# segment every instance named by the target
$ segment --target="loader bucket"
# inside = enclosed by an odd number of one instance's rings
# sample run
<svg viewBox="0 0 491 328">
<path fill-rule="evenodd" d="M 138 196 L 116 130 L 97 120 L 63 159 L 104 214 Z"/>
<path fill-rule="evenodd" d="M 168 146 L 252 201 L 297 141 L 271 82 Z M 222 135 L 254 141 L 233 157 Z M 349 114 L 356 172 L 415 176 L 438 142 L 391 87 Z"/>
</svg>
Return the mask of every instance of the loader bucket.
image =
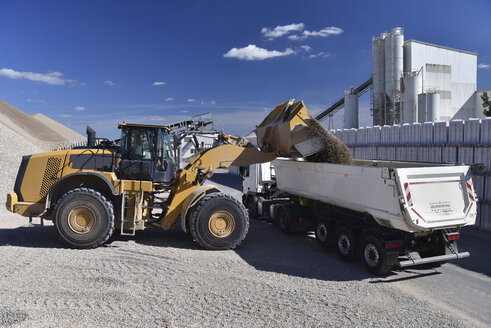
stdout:
<svg viewBox="0 0 491 328">
<path fill-rule="evenodd" d="M 324 149 L 324 144 L 320 138 L 314 134 L 308 122 L 313 119 L 308 113 L 306 108 L 302 101 L 294 103 L 293 99 L 277 106 L 263 121 L 256 129 L 257 140 L 259 148 L 264 152 L 273 153 L 278 156 L 293 157 L 299 156 L 304 157 L 314 154 Z"/>
</svg>

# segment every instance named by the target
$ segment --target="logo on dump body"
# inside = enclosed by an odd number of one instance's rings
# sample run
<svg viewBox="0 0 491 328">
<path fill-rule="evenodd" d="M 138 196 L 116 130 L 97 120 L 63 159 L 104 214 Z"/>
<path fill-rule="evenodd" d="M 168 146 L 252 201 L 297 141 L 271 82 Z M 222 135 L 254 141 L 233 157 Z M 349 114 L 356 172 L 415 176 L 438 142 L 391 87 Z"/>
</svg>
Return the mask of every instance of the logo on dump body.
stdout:
<svg viewBox="0 0 491 328">
<path fill-rule="evenodd" d="M 430 208 L 431 212 L 435 213 L 452 212 L 453 212 L 453 209 L 452 209 L 449 201 L 441 201 L 439 202 L 431 202 L 430 204 Z"/>
</svg>

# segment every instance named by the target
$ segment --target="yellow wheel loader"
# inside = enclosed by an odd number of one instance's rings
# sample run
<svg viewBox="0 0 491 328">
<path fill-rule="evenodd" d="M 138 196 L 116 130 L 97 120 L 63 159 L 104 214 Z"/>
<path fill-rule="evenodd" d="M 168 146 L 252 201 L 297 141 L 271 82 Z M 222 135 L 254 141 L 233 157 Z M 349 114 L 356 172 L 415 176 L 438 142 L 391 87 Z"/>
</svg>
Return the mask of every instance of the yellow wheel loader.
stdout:
<svg viewBox="0 0 491 328">
<path fill-rule="evenodd" d="M 185 168 L 177 170 L 171 146 L 169 128 L 165 126 L 120 123 L 121 138 L 118 142 L 95 138 L 95 132 L 87 127 L 88 140 L 87 146 L 25 156 L 22 160 L 14 186 L 14 193 L 8 194 L 6 206 L 9 211 L 25 216 L 53 220 L 56 231 L 62 241 L 70 247 L 79 248 L 93 248 L 104 244 L 117 228 L 124 235 L 132 235 L 148 226 L 160 227 L 167 230 L 179 221 L 183 230 L 190 233 L 195 241 L 206 249 L 233 249 L 242 242 L 248 232 L 249 218 L 242 204 L 230 196 L 219 192 L 216 187 L 203 184 L 206 179 L 210 178 L 216 168 L 234 165 L 241 166 L 270 161 L 277 156 L 294 155 L 311 153 L 321 149 L 316 141 L 309 145 L 309 139 L 316 140 L 307 134 L 305 120 L 311 119 L 302 102 L 291 101 L 279 104 L 257 129 L 261 151 L 242 138 L 221 134 L 217 145 L 198 154 Z"/>
</svg>

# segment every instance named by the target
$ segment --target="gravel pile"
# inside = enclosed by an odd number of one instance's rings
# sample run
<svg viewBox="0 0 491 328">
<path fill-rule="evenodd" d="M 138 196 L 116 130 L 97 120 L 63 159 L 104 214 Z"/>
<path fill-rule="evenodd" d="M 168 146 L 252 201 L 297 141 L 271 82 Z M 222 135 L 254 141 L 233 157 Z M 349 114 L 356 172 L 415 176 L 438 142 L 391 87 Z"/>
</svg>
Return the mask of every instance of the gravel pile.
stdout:
<svg viewBox="0 0 491 328">
<path fill-rule="evenodd" d="M 9 193 L 13 192 L 13 188 L 17 174 L 22 158 L 22 156 L 46 151 L 49 146 L 45 142 L 33 140 L 29 140 L 13 131 L 0 124 L 0 166 L 2 169 L 2 182 L 0 185 L 0 214 L 10 213 L 5 209 L 6 195 Z M 2 315 L 0 311 L 0 316 Z"/>
<path fill-rule="evenodd" d="M 341 164 L 352 164 L 352 156 L 350 152 L 348 147 L 340 140 L 329 132 L 322 124 L 312 117 L 310 120 L 306 120 L 306 122 L 313 132 L 315 136 L 321 139 L 324 145 L 324 149 L 323 150 L 312 155 L 306 157 L 306 160 L 310 162 L 328 163 Z"/>
</svg>

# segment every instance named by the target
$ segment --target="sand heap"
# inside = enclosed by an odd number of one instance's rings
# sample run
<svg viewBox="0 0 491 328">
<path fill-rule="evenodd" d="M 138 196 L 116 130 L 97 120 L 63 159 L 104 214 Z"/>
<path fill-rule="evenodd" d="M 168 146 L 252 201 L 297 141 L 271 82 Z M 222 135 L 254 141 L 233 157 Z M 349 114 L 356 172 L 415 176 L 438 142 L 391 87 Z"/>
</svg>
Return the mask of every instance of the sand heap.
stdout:
<svg viewBox="0 0 491 328">
<path fill-rule="evenodd" d="M 348 147 L 340 140 L 329 132 L 322 124 L 315 119 L 311 117 L 311 119 L 305 121 L 312 130 L 316 137 L 320 138 L 324 145 L 324 149 L 312 155 L 306 157 L 305 160 L 311 162 L 331 163 L 338 164 L 351 164 L 353 159 Z"/>
<path fill-rule="evenodd" d="M 0 184 L 0 215 L 10 214 L 5 207 L 6 197 L 7 193 L 12 193 L 14 184 L 22 158 L 21 156 L 48 151 L 55 146 L 69 142 L 76 142 L 86 140 L 86 137 L 81 135 L 59 123 L 41 114 L 29 115 L 14 107 L 0 100 L 0 170 L 3 180 Z"/>
<path fill-rule="evenodd" d="M 42 114 L 37 114 L 29 115 L 5 102 L 0 99 L 0 124 L 7 128 L 28 139 L 53 142 L 77 142 L 86 140 L 86 137 L 83 136 L 63 125 Z"/>
</svg>

